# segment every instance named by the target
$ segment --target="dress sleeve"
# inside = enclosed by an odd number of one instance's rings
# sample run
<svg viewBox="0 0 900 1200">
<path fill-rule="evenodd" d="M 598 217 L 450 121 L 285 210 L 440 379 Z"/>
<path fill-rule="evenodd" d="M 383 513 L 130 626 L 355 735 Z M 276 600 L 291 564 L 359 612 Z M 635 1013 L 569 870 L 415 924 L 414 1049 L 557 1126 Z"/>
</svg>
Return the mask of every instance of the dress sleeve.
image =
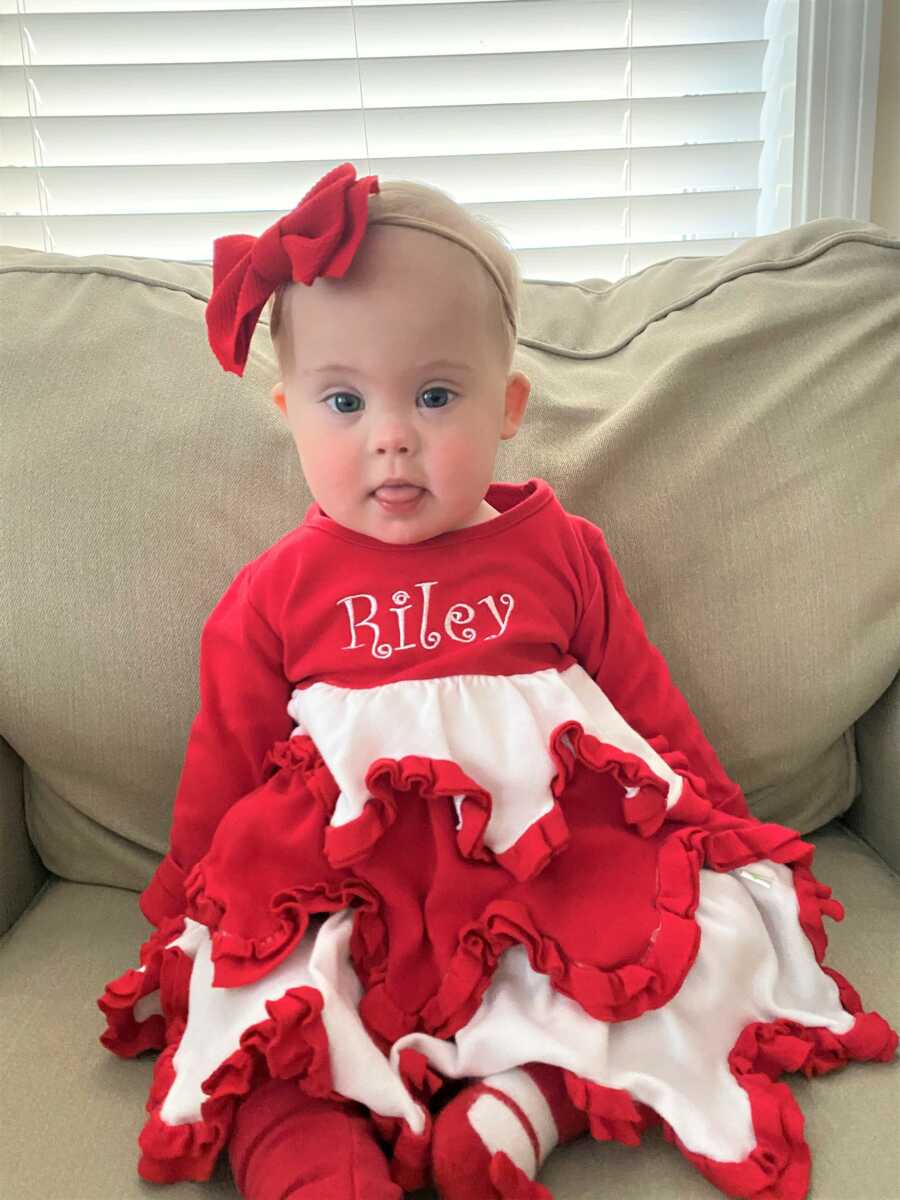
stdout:
<svg viewBox="0 0 900 1200">
<path fill-rule="evenodd" d="M 256 562 L 248 563 L 239 571 L 203 624 L 199 650 L 199 706 L 191 726 L 173 808 L 169 849 L 139 900 L 142 912 L 153 925 L 184 910 L 184 880 L 189 870 L 208 850 L 216 828 L 228 809 L 240 798 L 263 783 L 262 768 L 265 755 L 275 742 L 288 738 L 295 724 L 287 712 L 292 686 L 283 673 L 282 639 L 254 606 L 249 593 Z"/>
<path fill-rule="evenodd" d="M 667 662 L 658 648 L 648 638 L 641 616 L 633 604 L 601 530 L 585 519 L 579 524 L 587 554 L 586 599 L 570 650 L 628 725 L 641 736 L 682 780 L 681 798 L 668 812 L 644 793 L 625 802 L 626 814 L 646 836 L 656 830 L 665 818 L 703 822 L 703 814 L 713 808 L 730 815 L 753 818 L 741 789 L 726 773 L 694 713 L 672 679 Z M 634 765 L 646 773 L 646 765 L 635 758 Z"/>
</svg>

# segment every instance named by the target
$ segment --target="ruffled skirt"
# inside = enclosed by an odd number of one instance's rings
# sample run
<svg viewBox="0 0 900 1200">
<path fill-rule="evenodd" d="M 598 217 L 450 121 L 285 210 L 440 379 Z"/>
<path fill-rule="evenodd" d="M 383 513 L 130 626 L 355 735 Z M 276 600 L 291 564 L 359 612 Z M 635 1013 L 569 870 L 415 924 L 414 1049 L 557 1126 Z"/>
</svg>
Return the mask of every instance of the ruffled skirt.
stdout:
<svg viewBox="0 0 900 1200">
<path fill-rule="evenodd" d="M 122 1058 L 158 1049 L 137 1171 L 153 1183 L 209 1179 L 241 1098 L 268 1078 L 290 1079 L 309 1094 L 366 1106 L 389 1155 L 392 1178 L 407 1191 L 428 1185 L 432 1114 L 445 1081 L 485 1076 L 535 1060 L 558 1065 L 573 1102 L 587 1113 L 593 1137 L 635 1145 L 651 1124 L 726 1195 L 773 1200 L 803 1200 L 811 1168 L 801 1112 L 781 1073 L 824 1074 L 854 1060 L 891 1060 L 899 1038 L 879 1014 L 865 1011 L 852 985 L 823 961 L 827 941 L 822 917 L 843 918 L 843 908 L 810 871 L 814 848 L 792 829 L 714 810 L 682 758 L 658 738 L 654 750 L 679 777 L 678 791 L 643 755 L 601 740 L 568 721 L 552 731 L 553 805 L 503 849 L 484 844 L 492 797 L 458 762 L 415 755 L 374 760 L 364 776 L 371 802 L 339 827 L 332 823 L 341 790 L 308 733 L 273 746 L 265 765 L 265 783 L 227 812 L 206 855 L 187 875 L 185 913 L 164 921 L 140 949 L 140 966 L 110 982 L 98 1003 L 108 1020 L 100 1042 Z M 504 1194 L 526 1198 L 530 1182 L 519 1174 Z"/>
</svg>

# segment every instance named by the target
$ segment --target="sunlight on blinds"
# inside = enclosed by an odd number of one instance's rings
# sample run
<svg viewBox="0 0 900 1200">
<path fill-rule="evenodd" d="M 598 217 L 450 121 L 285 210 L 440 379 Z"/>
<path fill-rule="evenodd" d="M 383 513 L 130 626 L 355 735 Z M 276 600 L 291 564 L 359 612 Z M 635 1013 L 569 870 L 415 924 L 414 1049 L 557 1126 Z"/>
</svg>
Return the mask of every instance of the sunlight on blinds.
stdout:
<svg viewBox="0 0 900 1200">
<path fill-rule="evenodd" d="M 531 279 L 617 278 L 679 254 L 724 254 L 747 238 L 790 225 L 798 0 L 464 0 L 294 0 L 0 0 L 0 243 L 82 255 L 104 253 L 208 262 L 213 238 L 237 230 L 257 235 L 337 163 L 350 160 L 361 174 L 413 179 L 439 187 L 501 228 Z"/>
</svg>

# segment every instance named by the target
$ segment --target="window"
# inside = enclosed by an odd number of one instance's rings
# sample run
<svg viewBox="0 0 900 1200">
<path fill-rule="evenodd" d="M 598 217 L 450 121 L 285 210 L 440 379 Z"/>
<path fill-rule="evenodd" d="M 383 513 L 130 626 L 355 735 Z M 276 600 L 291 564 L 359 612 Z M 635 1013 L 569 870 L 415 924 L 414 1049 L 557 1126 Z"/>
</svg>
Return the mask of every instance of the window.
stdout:
<svg viewBox="0 0 900 1200">
<path fill-rule="evenodd" d="M 352 161 L 360 173 L 430 182 L 499 226 L 518 253 L 525 277 L 551 279 L 618 278 L 676 254 L 724 254 L 748 238 L 828 214 L 868 218 L 881 5 L 863 0 L 529 0 L 0 0 L 0 243 L 82 255 L 103 253 L 209 262 L 213 237 L 240 231 L 258 235 L 338 162 Z"/>
</svg>

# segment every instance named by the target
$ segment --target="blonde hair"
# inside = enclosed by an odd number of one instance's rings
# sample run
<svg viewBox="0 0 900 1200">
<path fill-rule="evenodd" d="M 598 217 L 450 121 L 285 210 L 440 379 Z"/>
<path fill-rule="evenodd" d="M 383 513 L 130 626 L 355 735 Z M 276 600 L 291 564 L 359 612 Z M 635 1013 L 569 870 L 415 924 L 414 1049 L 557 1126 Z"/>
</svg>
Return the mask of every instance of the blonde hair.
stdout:
<svg viewBox="0 0 900 1200">
<path fill-rule="evenodd" d="M 420 217 L 448 227 L 468 238 L 488 258 L 503 280 L 511 298 L 513 310 L 518 315 L 522 274 L 517 256 L 499 228 L 487 218 L 471 212 L 441 189 L 409 180 L 383 180 L 379 179 L 380 192 L 370 194 L 368 200 L 369 224 L 381 216 L 399 214 Z M 289 321 L 284 319 L 284 298 L 289 289 L 301 285 L 290 281 L 278 285 L 270 300 L 270 335 L 283 377 L 293 371 L 295 365 Z M 506 315 L 502 295 L 493 280 L 492 287 L 496 301 L 493 306 L 496 335 L 505 355 L 506 371 L 511 368 L 517 341 L 515 332 Z"/>
</svg>

